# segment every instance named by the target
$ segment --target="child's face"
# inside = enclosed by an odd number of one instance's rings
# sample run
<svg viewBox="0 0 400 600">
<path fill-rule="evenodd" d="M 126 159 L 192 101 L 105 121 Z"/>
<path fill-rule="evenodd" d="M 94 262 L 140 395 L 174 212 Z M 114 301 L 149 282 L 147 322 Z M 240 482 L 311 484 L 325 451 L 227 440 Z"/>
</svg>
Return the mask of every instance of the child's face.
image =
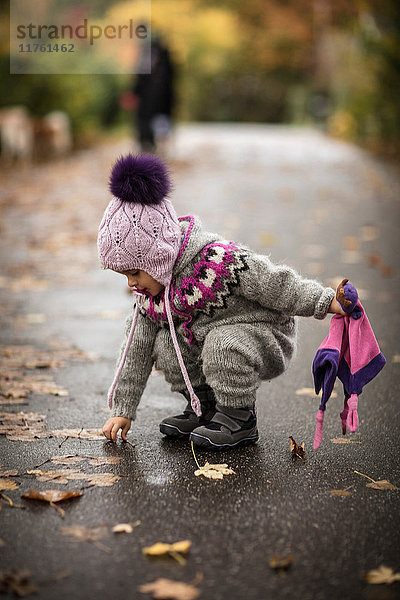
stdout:
<svg viewBox="0 0 400 600">
<path fill-rule="evenodd" d="M 119 273 L 126 276 L 128 280 L 128 284 L 133 290 L 137 290 L 141 291 L 148 292 L 153 296 L 155 296 L 163 290 L 164 286 L 158 282 L 147 273 L 142 270 L 128 270 L 126 271 L 116 271 Z"/>
</svg>

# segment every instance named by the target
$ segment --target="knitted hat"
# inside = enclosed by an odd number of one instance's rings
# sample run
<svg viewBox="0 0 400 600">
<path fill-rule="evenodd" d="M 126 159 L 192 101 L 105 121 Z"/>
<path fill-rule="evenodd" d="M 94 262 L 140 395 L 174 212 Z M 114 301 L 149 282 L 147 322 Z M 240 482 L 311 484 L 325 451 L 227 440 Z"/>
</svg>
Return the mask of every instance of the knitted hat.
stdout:
<svg viewBox="0 0 400 600">
<path fill-rule="evenodd" d="M 138 269 L 143 270 L 164 286 L 170 281 L 174 264 L 180 249 L 181 232 L 175 211 L 170 201 L 166 197 L 171 187 L 169 176 L 165 164 L 157 157 L 150 154 L 140 154 L 136 156 L 129 154 L 127 156 L 119 158 L 112 168 L 109 185 L 114 197 L 108 204 L 99 228 L 97 244 L 101 267 L 121 271 Z"/>
<path fill-rule="evenodd" d="M 200 402 L 194 391 L 187 373 L 176 336 L 170 305 L 170 291 L 173 267 L 179 253 L 181 242 L 181 231 L 176 213 L 171 203 L 166 197 L 170 190 L 171 184 L 166 166 L 157 156 L 143 153 L 136 156 L 130 154 L 117 160 L 112 169 L 109 184 L 114 197 L 108 204 L 99 228 L 97 244 L 100 261 L 102 266 L 116 271 L 143 270 L 164 286 L 164 301 L 171 335 L 184 380 L 190 395 L 192 406 L 197 415 L 201 414 Z M 112 384 L 108 392 L 109 407 L 112 407 L 113 395 L 131 345 L 143 296 L 137 290 L 138 296 L 134 316 L 124 351 Z"/>
</svg>

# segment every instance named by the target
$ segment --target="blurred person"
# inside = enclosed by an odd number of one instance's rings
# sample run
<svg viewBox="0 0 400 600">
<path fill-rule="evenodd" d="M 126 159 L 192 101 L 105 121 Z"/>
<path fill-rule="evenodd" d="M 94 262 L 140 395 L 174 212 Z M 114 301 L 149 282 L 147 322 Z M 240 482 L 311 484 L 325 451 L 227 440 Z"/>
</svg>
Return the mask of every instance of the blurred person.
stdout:
<svg viewBox="0 0 400 600">
<path fill-rule="evenodd" d="M 174 70 L 169 50 L 157 35 L 152 34 L 150 54 L 147 49 L 143 51 L 139 61 L 139 71 L 150 71 L 150 73 L 139 73 L 134 80 L 132 91 L 123 95 L 121 104 L 123 108 L 136 111 L 135 120 L 141 151 L 146 152 L 157 152 L 165 156 L 166 151 L 165 147 L 172 128 L 171 122 L 174 100 L 173 86 L 174 82 Z"/>
<path fill-rule="evenodd" d="M 116 162 L 111 171 L 110 190 L 114 197 L 108 204 L 99 227 L 98 249 L 101 266 L 125 276 L 136 298 L 127 321 L 126 338 L 121 349 L 118 368 L 108 394 L 112 414 L 103 427 L 104 436 L 115 442 L 119 431 L 125 441 L 153 366 L 162 371 L 172 390 L 181 393 L 188 403 L 181 414 L 165 418 L 160 425 L 160 431 L 171 438 L 188 438 L 196 445 L 211 449 L 237 447 L 257 443 L 256 392 L 262 380 L 270 380 L 286 370 L 295 351 L 297 331 L 297 316 L 312 316 L 321 320 L 329 313 L 346 315 L 335 297 L 335 291 L 313 280 L 305 279 L 288 266 L 273 264 L 267 256 L 258 254 L 239 244 L 226 241 L 218 235 L 205 231 L 196 216 L 178 217 L 168 196 L 171 186 L 168 171 L 160 158 L 147 154 L 135 155 L 129 154 Z"/>
</svg>

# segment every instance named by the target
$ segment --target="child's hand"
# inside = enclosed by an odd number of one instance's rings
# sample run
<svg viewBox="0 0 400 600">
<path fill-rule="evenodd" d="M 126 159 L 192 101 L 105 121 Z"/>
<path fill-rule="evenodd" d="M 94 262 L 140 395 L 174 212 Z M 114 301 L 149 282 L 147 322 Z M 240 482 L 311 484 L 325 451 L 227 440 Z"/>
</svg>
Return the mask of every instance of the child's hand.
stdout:
<svg viewBox="0 0 400 600">
<path fill-rule="evenodd" d="M 131 423 L 131 419 L 122 417 L 110 417 L 106 422 L 103 427 L 103 433 L 106 437 L 108 439 L 116 442 L 118 432 L 121 428 L 121 436 L 124 441 L 127 441 L 126 435 L 130 429 Z"/>
<path fill-rule="evenodd" d="M 328 310 L 328 313 L 331 313 L 340 315 L 345 316 L 349 316 L 347 315 L 349 314 L 344 311 L 339 303 L 336 298 L 333 298 L 333 299 Z"/>
</svg>

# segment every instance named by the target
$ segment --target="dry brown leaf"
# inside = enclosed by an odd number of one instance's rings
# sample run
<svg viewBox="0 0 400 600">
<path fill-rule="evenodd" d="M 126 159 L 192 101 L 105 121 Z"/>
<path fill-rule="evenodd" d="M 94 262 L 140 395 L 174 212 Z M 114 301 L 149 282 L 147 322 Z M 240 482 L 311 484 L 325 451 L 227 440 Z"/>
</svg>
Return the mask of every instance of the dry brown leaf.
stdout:
<svg viewBox="0 0 400 600">
<path fill-rule="evenodd" d="M 329 493 L 333 496 L 350 496 L 353 494 L 347 490 L 335 489 L 332 490 L 330 490 Z"/>
<path fill-rule="evenodd" d="M 375 584 L 391 584 L 397 581 L 400 581 L 400 573 L 395 573 L 392 568 L 388 567 L 384 565 L 380 565 L 377 569 L 367 572 L 365 576 L 366 583 Z"/>
<path fill-rule="evenodd" d="M 66 469 L 62 470 L 54 470 L 50 471 L 39 469 L 34 469 L 30 470 L 27 470 L 27 474 L 35 475 L 37 480 L 45 482 L 50 481 L 55 481 L 61 484 L 68 484 L 69 479 L 75 479 L 74 475 L 78 475 L 81 473 L 77 470 L 70 470 Z M 77 476 L 76 479 L 80 479 Z"/>
<path fill-rule="evenodd" d="M 112 487 L 120 478 L 120 476 L 112 473 L 84 473 L 76 469 L 68 469 L 50 470 L 34 469 L 26 471 L 29 474 L 35 475 L 39 481 L 56 481 L 61 484 L 67 484 L 69 480 L 82 480 L 87 481 L 90 485 L 94 485 L 100 487 Z"/>
<path fill-rule="evenodd" d="M 206 462 L 204 466 L 200 466 L 198 470 L 196 470 L 194 474 L 197 476 L 203 475 L 205 477 L 211 479 L 223 479 L 224 476 L 227 475 L 235 474 L 235 471 L 228 467 L 228 465 L 224 463 L 222 464 L 211 464 Z"/>
<path fill-rule="evenodd" d="M 51 437 L 51 432 L 47 431 L 43 420 L 45 416 L 34 413 L 21 411 L 17 413 L 5 412 L 0 412 L 0 434 L 6 435 L 7 439 L 11 440 L 32 441 L 36 439 Z"/>
<path fill-rule="evenodd" d="M 108 473 L 90 474 L 81 473 L 78 475 L 74 474 L 67 478 L 75 480 L 80 479 L 87 481 L 90 485 L 94 485 L 98 487 L 109 487 L 113 486 L 116 482 L 120 480 L 120 476 L 112 473 Z"/>
<path fill-rule="evenodd" d="M 366 484 L 366 488 L 367 487 L 380 490 L 398 490 L 399 488 L 392 484 L 387 480 L 378 480 L 380 481 L 376 481 Z"/>
<path fill-rule="evenodd" d="M 71 537 L 78 541 L 92 541 L 108 537 L 110 533 L 106 525 L 102 525 L 100 526 L 89 527 L 85 526 L 80 526 L 62 527 L 61 530 L 62 535 Z"/>
<path fill-rule="evenodd" d="M 13 490 L 18 489 L 18 484 L 14 481 L 10 479 L 2 478 L 0 478 L 0 491 L 7 490 Z"/>
<path fill-rule="evenodd" d="M 37 584 L 31 580 L 31 571 L 24 569 L 23 570 L 17 569 L 10 569 L 7 571 L 0 570 L 0 593 L 9 594 L 13 594 L 16 596 L 21 597 L 36 593 L 38 590 Z"/>
<path fill-rule="evenodd" d="M 275 554 L 270 558 L 269 563 L 270 568 L 273 569 L 281 574 L 283 574 L 290 568 L 292 564 L 294 559 L 293 555 L 288 555 L 282 558 L 279 554 Z"/>
<path fill-rule="evenodd" d="M 305 445 L 303 441 L 300 445 L 297 444 L 292 436 L 289 436 L 290 450 L 291 454 L 293 458 L 298 458 L 302 460 L 306 459 L 305 458 Z"/>
<path fill-rule="evenodd" d="M 359 472 L 360 471 L 354 470 L 354 474 L 355 473 L 369 480 L 372 483 L 366 484 L 366 487 L 369 487 L 374 489 L 383 490 L 397 490 L 400 488 L 398 488 L 392 484 L 387 480 L 381 480 L 377 481 L 372 478 L 369 476 Z"/>
<path fill-rule="evenodd" d="M 72 429 L 52 430 L 51 433 L 54 437 L 60 438 L 64 438 L 68 437 L 88 440 L 103 441 L 104 437 L 101 430 L 95 429 Z"/>
<path fill-rule="evenodd" d="M 111 555 L 112 551 L 108 546 L 106 546 L 99 541 L 99 540 L 109 536 L 110 532 L 107 526 L 101 525 L 102 526 L 87 527 L 83 526 L 65 527 L 61 528 L 62 535 L 69 536 L 80 542 L 89 542 L 96 546 L 99 549 Z"/>
<path fill-rule="evenodd" d="M 18 474 L 18 470 L 14 469 L 9 469 L 3 470 L 3 466 L 1 464 L 0 467 L 0 477 L 10 477 L 17 476 Z"/>
<path fill-rule="evenodd" d="M 60 502 L 72 498 L 79 497 L 83 495 L 83 491 L 77 491 L 71 490 L 65 491 L 53 489 L 46 490 L 40 491 L 33 489 L 29 489 L 26 494 L 21 494 L 21 497 L 25 499 L 45 501 L 45 502 L 52 503 Z"/>
<path fill-rule="evenodd" d="M 52 463 L 56 464 L 60 464 L 67 465 L 74 464 L 82 462 L 85 458 L 78 455 L 56 455 L 58 456 L 54 456 L 50 459 Z"/>
<path fill-rule="evenodd" d="M 155 600 L 196 600 L 200 595 L 200 591 L 193 585 L 171 580 L 164 578 L 159 578 L 153 582 L 139 586 L 139 591 L 143 593 L 150 593 Z"/>
</svg>

